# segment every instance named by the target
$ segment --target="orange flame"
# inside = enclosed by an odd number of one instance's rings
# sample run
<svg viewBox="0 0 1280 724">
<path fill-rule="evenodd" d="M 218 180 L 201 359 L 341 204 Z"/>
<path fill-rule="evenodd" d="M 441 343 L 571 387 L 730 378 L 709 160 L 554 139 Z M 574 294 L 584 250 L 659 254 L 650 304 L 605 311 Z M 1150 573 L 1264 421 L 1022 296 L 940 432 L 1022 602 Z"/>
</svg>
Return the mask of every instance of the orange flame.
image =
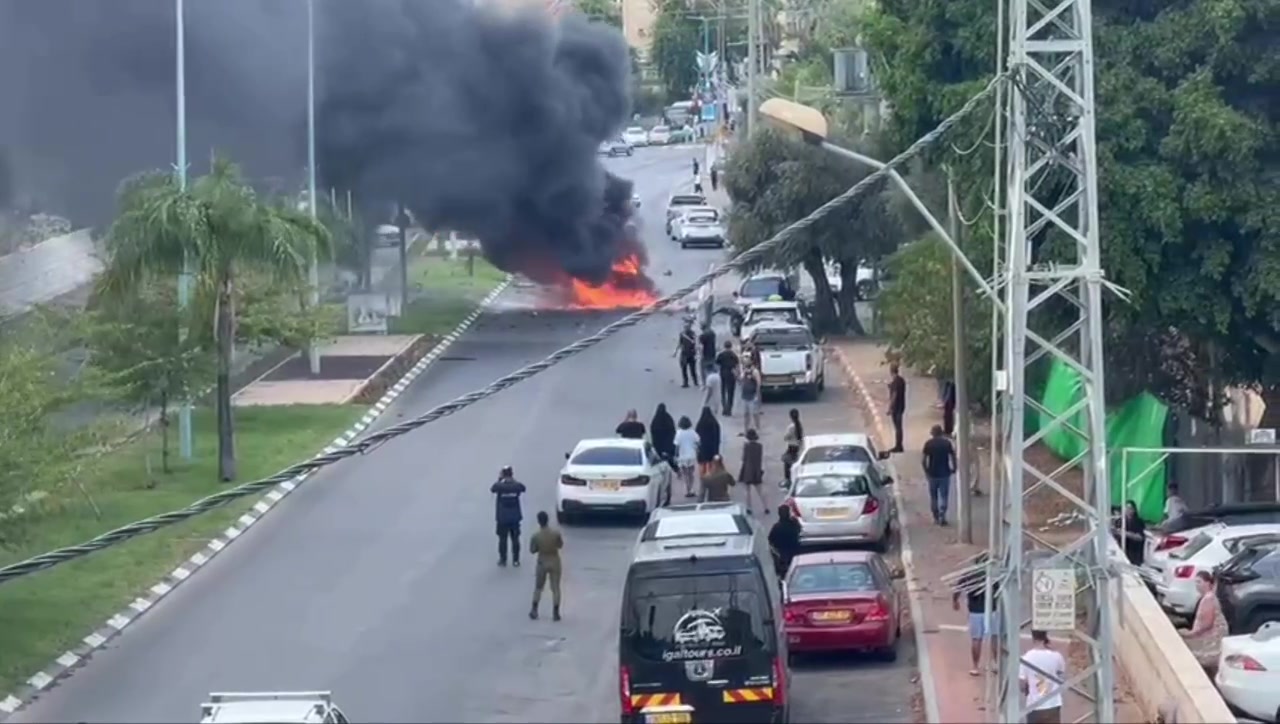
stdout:
<svg viewBox="0 0 1280 724">
<path fill-rule="evenodd" d="M 657 299 L 652 281 L 644 274 L 639 256 L 629 255 L 615 262 L 609 278 L 604 284 L 596 286 L 577 279 L 571 279 L 569 290 L 569 307 L 577 309 L 595 309 L 644 308 Z"/>
</svg>

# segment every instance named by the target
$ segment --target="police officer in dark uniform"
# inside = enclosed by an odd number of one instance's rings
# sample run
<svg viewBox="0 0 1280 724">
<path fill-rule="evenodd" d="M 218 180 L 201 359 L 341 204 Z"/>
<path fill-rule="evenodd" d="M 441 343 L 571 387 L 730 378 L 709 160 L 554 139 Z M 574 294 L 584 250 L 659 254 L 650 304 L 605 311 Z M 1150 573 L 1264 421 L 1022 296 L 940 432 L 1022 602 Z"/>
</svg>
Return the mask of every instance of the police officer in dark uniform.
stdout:
<svg viewBox="0 0 1280 724">
<path fill-rule="evenodd" d="M 499 478 L 491 487 L 491 491 L 495 496 L 496 533 L 498 537 L 499 566 L 507 566 L 508 542 L 511 546 L 512 564 L 519 568 L 521 547 L 519 540 L 522 513 L 520 497 L 526 490 L 526 485 L 514 479 L 513 468 L 507 465 L 500 471 Z"/>
</svg>

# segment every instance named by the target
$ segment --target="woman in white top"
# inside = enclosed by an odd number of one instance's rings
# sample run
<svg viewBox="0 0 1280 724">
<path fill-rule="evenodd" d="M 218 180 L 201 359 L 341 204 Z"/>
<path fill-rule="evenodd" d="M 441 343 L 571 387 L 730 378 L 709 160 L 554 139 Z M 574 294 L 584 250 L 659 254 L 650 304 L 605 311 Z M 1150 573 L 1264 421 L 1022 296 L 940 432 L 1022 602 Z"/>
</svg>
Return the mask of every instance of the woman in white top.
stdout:
<svg viewBox="0 0 1280 724">
<path fill-rule="evenodd" d="M 695 498 L 694 487 L 694 471 L 697 461 L 697 454 L 699 442 L 699 436 L 693 429 L 692 421 L 686 416 L 682 416 L 678 421 L 675 439 L 677 469 L 686 489 L 685 498 Z"/>
<path fill-rule="evenodd" d="M 1026 724 L 1059 724 L 1062 720 L 1063 696 L 1061 686 L 1066 679 L 1066 661 L 1062 654 L 1052 648 L 1047 632 L 1034 629 L 1031 634 L 1034 646 L 1021 657 L 1019 676 L 1021 689 L 1026 698 L 1025 704 L 1032 709 L 1027 713 Z"/>
</svg>

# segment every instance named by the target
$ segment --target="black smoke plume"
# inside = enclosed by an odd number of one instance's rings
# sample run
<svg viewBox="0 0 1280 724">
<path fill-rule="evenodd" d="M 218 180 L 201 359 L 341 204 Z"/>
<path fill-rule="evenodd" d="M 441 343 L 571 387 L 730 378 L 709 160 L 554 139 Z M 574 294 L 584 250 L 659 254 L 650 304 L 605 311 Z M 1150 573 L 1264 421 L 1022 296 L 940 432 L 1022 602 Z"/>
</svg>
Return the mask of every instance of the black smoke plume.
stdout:
<svg viewBox="0 0 1280 724">
<path fill-rule="evenodd" d="M 494 263 L 550 282 L 567 275 L 600 283 L 616 258 L 642 252 L 631 228 L 630 183 L 605 172 L 595 155 L 599 143 L 621 128 L 629 112 L 629 57 L 620 34 L 572 13 L 553 22 L 540 5 L 506 0 L 477 5 L 470 0 L 316 0 L 319 171 L 323 188 L 351 189 L 368 217 L 390 222 L 395 202 L 404 203 L 423 224 L 478 237 Z M 174 2 L 164 0 L 8 0 L 0 3 L 0 147 L 7 149 L 13 195 L 29 197 L 43 210 L 68 216 L 78 223 L 101 225 L 110 220 L 117 182 L 137 171 L 172 165 L 175 154 Z M 302 0 L 186 0 L 188 154 L 191 174 L 203 173 L 214 149 L 240 162 L 260 187 L 295 190 L 305 177 L 306 5 Z"/>
</svg>

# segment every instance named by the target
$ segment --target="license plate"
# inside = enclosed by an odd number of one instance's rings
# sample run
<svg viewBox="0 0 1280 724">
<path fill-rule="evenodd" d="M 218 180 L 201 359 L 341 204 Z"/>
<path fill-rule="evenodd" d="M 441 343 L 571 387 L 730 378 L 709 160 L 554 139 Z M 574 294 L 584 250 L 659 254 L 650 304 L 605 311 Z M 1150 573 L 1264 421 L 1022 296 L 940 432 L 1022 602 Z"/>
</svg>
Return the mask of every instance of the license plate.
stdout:
<svg viewBox="0 0 1280 724">
<path fill-rule="evenodd" d="M 850 508 L 819 508 L 815 514 L 818 519 L 831 519 L 847 517 Z"/>
<path fill-rule="evenodd" d="M 649 713 L 645 715 L 646 724 L 692 724 L 692 715 L 688 712 L 663 712 L 661 713 Z"/>
<path fill-rule="evenodd" d="M 833 611 L 820 611 L 812 614 L 812 618 L 816 621 L 831 623 L 847 622 L 851 620 L 852 616 L 852 612 L 847 610 L 835 610 Z"/>
<path fill-rule="evenodd" d="M 605 481 L 592 482 L 589 489 L 596 491 L 615 492 L 620 489 L 620 484 L 618 481 L 609 480 Z"/>
</svg>

